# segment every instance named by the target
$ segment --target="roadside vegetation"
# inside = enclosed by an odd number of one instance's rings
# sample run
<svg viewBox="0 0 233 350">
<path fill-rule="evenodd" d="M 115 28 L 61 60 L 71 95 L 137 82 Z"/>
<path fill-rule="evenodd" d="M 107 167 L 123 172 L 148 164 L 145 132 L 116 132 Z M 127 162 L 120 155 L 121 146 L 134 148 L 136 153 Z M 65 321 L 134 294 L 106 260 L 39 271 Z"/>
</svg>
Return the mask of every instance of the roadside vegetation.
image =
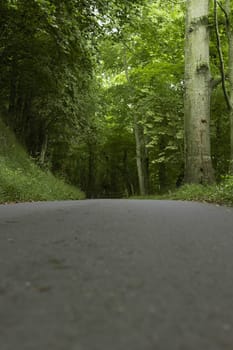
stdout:
<svg viewBox="0 0 233 350">
<path fill-rule="evenodd" d="M 169 194 L 166 196 L 170 199 L 183 200 L 200 201 L 204 202 L 215 203 L 223 205 L 228 205 L 233 206 L 233 176 L 228 176 L 223 179 L 221 183 L 209 186 L 195 185 L 184 185 L 178 190 Z"/>
<path fill-rule="evenodd" d="M 88 198 L 114 198 L 168 194 L 160 197 L 232 204 L 233 172 L 233 73 L 233 32 L 232 7 L 229 0 L 223 2 L 203 0 L 198 1 L 148 0 L 95 0 L 78 1 L 74 0 L 0 0 L 0 116 L 19 143 L 7 142 L 2 135 L 0 157 L 0 181 L 1 201 L 42 200 L 79 198 L 84 195 L 75 189 L 80 188 Z M 27 159 L 26 153 L 36 161 L 37 166 Z M 64 180 L 58 182 L 51 174 Z M 76 187 L 66 187 L 65 182 Z M 25 152 L 20 148 L 19 144 L 23 145 Z"/>
<path fill-rule="evenodd" d="M 16 140 L 12 132 L 4 124 L 0 119 L 0 140 L 1 144 L 0 153 L 0 203 L 6 203 L 28 201 L 58 200 L 73 199 L 80 199 L 84 198 L 84 194 L 75 187 L 68 185 L 62 180 L 56 178 L 48 171 L 45 172 L 41 170 L 27 154 L 23 148 Z"/>
<path fill-rule="evenodd" d="M 162 195 L 140 196 L 131 197 L 137 199 L 163 199 L 178 200 L 197 201 L 202 202 L 213 203 L 221 205 L 233 206 L 233 176 L 225 176 L 219 184 L 209 185 L 211 186 L 206 186 L 195 184 L 187 184 L 182 186 L 178 189 L 174 191 L 170 191 L 167 193 Z"/>
<path fill-rule="evenodd" d="M 6 203 L 30 201 L 57 200 L 65 200 L 69 199 L 73 200 L 85 198 L 85 194 L 76 187 L 67 184 L 61 179 L 56 178 L 49 170 L 43 171 L 36 165 L 34 160 L 30 158 L 22 146 L 19 144 L 11 130 L 0 120 L 0 140 L 1 144 L 0 153 L 0 203 Z M 134 196 L 130 198 L 138 199 L 161 199 L 182 200 L 206 202 L 233 206 L 233 176 L 225 176 L 220 183 L 209 186 L 198 185 L 196 184 L 190 185 L 186 184 L 175 190 L 162 195 Z"/>
</svg>

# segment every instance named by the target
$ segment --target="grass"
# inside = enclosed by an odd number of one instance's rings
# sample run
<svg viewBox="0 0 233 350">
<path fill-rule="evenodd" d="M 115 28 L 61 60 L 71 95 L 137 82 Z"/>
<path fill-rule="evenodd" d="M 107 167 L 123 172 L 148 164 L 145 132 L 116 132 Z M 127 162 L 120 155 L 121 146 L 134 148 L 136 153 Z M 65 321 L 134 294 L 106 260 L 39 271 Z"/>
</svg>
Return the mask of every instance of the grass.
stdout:
<svg viewBox="0 0 233 350">
<path fill-rule="evenodd" d="M 227 176 L 222 179 L 221 183 L 209 186 L 198 185 L 194 184 L 190 185 L 182 185 L 179 189 L 175 190 L 163 195 L 159 195 L 138 197 L 133 198 L 148 199 L 161 199 L 180 200 L 195 201 L 213 203 L 222 205 L 233 206 L 233 176 Z"/>
<path fill-rule="evenodd" d="M 16 140 L 12 132 L 4 124 L 0 118 L 0 121 L 0 190 L 0 203 L 16 202 L 37 201 L 62 200 L 73 200 L 82 199 L 86 196 L 78 188 L 71 186 L 56 178 L 49 172 L 45 172 L 40 169 L 27 154 L 23 148 Z"/>
<path fill-rule="evenodd" d="M 198 201 L 233 206 L 233 177 L 228 176 L 223 179 L 221 183 L 209 186 L 195 185 L 185 185 L 176 191 L 172 193 L 168 194 L 168 198 L 173 199 L 183 200 Z"/>
</svg>

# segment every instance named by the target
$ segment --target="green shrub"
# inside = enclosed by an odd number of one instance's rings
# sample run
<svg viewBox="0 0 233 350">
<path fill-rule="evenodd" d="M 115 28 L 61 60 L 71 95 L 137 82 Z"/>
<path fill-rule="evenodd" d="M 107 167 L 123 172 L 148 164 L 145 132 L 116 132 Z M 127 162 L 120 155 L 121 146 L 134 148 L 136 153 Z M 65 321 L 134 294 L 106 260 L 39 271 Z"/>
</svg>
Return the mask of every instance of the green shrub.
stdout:
<svg viewBox="0 0 233 350">
<path fill-rule="evenodd" d="M 194 184 L 188 184 L 184 185 L 175 191 L 166 194 L 161 196 L 153 196 L 135 197 L 133 198 L 148 199 L 163 199 L 180 200 L 197 201 L 213 203 L 229 205 L 233 205 L 233 176 L 225 176 L 220 183 L 210 186 L 206 186 Z"/>
<path fill-rule="evenodd" d="M 229 176 L 225 176 L 222 180 L 221 183 L 216 186 L 216 191 L 213 196 L 215 200 L 221 203 L 225 203 L 228 204 L 233 205 L 233 176 L 227 175 Z"/>
<path fill-rule="evenodd" d="M 224 204 L 229 205 L 233 205 L 233 176 L 225 176 L 219 184 L 210 186 L 194 185 L 186 185 L 182 186 L 179 190 L 168 195 L 169 199 L 193 200 L 198 201 L 203 201 L 213 203 Z"/>
</svg>

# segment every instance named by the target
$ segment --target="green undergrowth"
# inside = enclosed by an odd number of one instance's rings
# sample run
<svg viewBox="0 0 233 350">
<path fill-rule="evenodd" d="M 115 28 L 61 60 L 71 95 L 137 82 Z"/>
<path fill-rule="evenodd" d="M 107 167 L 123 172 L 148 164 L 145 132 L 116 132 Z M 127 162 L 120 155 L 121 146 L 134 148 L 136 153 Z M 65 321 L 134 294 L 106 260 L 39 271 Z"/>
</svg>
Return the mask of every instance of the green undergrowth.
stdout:
<svg viewBox="0 0 233 350">
<path fill-rule="evenodd" d="M 212 203 L 223 204 L 233 206 L 233 177 L 228 176 L 224 178 L 221 183 L 214 185 L 210 186 L 194 185 L 184 185 L 178 190 L 172 193 L 168 194 L 169 199 L 189 200 L 196 201 L 200 201 Z"/>
<path fill-rule="evenodd" d="M 84 195 L 80 190 L 63 182 L 62 180 L 56 178 L 49 172 L 45 172 L 40 169 L 26 153 L 16 140 L 12 132 L 4 124 L 0 118 L 0 199 L 0 203 L 16 202 L 35 201 L 64 200 L 70 200 L 83 199 Z"/>
<path fill-rule="evenodd" d="M 175 190 L 163 195 L 148 196 L 138 197 L 136 198 L 145 199 L 164 199 L 179 200 L 196 201 L 212 203 L 223 205 L 233 206 L 233 176 L 225 176 L 219 184 L 209 186 L 197 185 L 194 184 L 190 185 L 182 185 L 179 189 Z"/>
</svg>

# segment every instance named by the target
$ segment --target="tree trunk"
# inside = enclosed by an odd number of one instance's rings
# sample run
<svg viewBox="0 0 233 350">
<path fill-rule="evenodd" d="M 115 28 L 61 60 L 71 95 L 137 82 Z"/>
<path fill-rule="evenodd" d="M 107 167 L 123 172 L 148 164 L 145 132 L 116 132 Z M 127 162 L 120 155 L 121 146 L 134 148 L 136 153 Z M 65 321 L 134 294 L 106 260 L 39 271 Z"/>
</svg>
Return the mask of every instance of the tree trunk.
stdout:
<svg viewBox="0 0 233 350">
<path fill-rule="evenodd" d="M 9 99 L 8 108 L 9 120 L 7 120 L 7 124 L 11 126 L 12 130 L 13 129 L 15 125 L 16 113 L 17 93 L 18 81 L 16 72 L 17 70 L 15 64 L 15 62 L 12 62 L 11 71 L 10 82 Z"/>
<path fill-rule="evenodd" d="M 95 158 L 94 151 L 95 147 L 93 143 L 89 142 L 88 143 L 88 154 L 89 152 L 88 159 L 88 177 L 87 194 L 88 198 L 94 198 L 95 196 Z"/>
<path fill-rule="evenodd" d="M 230 153 L 230 157 L 229 172 L 232 176 L 233 174 L 233 32 L 231 16 L 232 16 L 231 4 L 231 0 L 226 0 L 226 4 L 227 24 L 228 48 L 228 69 L 229 91 L 229 104 L 230 104 L 229 108 L 230 126 L 230 146 L 231 144 Z"/>
<path fill-rule="evenodd" d="M 148 158 L 146 153 L 144 137 L 143 126 L 139 123 L 137 114 L 133 112 L 133 124 L 134 132 L 136 147 L 136 160 L 138 177 L 139 185 L 139 189 L 140 195 L 144 195 L 148 194 L 149 190 L 148 162 Z M 126 53 L 126 48 L 124 51 L 124 56 L 125 74 L 127 82 L 130 84 L 130 80 L 128 72 L 128 67 Z"/>
<path fill-rule="evenodd" d="M 206 184 L 214 181 L 214 174 L 212 164 L 210 148 L 210 80 L 209 49 L 209 37 L 208 24 L 209 4 L 209 0 L 187 0 L 186 25 L 185 67 L 185 157 L 185 182 L 190 183 L 195 183 Z"/>
<path fill-rule="evenodd" d="M 47 131 L 44 137 L 43 143 L 41 147 L 40 157 L 39 158 L 39 162 L 41 166 L 44 166 L 45 162 L 46 155 L 48 146 L 48 136 Z"/>
<path fill-rule="evenodd" d="M 148 194 L 148 185 L 146 163 L 147 162 L 146 158 L 145 145 L 143 131 L 142 126 L 139 125 L 137 116 L 134 113 L 134 130 L 136 145 L 136 156 L 137 166 L 139 185 L 140 195 L 144 195 Z"/>
<path fill-rule="evenodd" d="M 127 197 L 134 195 L 134 187 L 132 181 L 131 183 L 130 169 L 129 171 L 128 160 L 128 150 L 126 149 L 124 149 L 123 156 L 124 174 L 124 179 L 125 193 Z"/>
</svg>

